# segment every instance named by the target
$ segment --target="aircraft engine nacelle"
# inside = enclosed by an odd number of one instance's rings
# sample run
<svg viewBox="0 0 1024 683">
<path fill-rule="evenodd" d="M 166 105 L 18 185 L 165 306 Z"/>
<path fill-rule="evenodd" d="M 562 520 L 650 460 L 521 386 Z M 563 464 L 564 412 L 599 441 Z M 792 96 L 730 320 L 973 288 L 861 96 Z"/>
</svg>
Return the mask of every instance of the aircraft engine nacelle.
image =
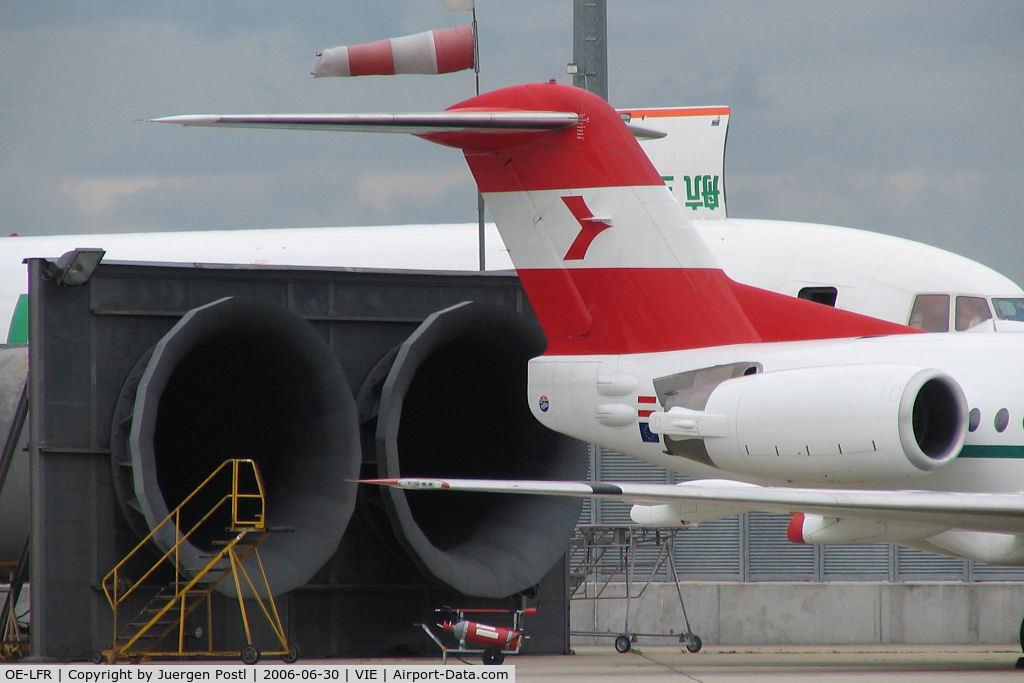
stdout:
<svg viewBox="0 0 1024 683">
<path fill-rule="evenodd" d="M 806 483 L 848 483 L 877 481 L 917 476 L 947 464 L 958 455 L 966 439 L 968 409 L 963 390 L 950 376 L 936 370 L 904 365 L 855 365 L 804 368 L 752 375 L 728 380 L 716 387 L 708 399 L 704 414 L 726 418 L 722 435 L 705 438 L 704 443 L 711 461 L 722 470 L 783 481 Z"/>
</svg>

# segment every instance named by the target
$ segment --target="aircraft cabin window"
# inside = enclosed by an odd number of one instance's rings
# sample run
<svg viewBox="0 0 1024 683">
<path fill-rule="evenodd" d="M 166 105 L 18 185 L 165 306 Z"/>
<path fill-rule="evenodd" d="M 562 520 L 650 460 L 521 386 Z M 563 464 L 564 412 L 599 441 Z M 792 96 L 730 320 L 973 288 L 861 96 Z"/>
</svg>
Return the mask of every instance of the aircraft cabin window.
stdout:
<svg viewBox="0 0 1024 683">
<path fill-rule="evenodd" d="M 996 315 L 999 319 L 1024 322 L 1024 298 L 993 298 L 992 301 Z"/>
<path fill-rule="evenodd" d="M 916 296 L 909 320 L 909 326 L 931 332 L 949 332 L 949 322 L 950 296 L 943 294 L 920 294 Z"/>
<path fill-rule="evenodd" d="M 834 307 L 837 299 L 837 288 L 831 287 L 814 286 L 816 287 L 804 287 L 799 290 L 798 294 L 798 298 L 807 300 Z"/>
<path fill-rule="evenodd" d="M 968 431 L 973 432 L 977 430 L 980 424 L 981 416 L 980 409 L 974 408 L 969 411 L 969 418 Z"/>
<path fill-rule="evenodd" d="M 980 297 L 958 296 L 956 299 L 956 318 L 955 327 L 956 331 L 964 331 L 975 327 L 986 321 L 991 320 L 992 316 L 986 300 Z"/>
<path fill-rule="evenodd" d="M 994 420 L 994 425 L 997 432 L 1004 432 L 1009 423 L 1009 414 L 1007 408 L 1002 408 L 997 411 Z"/>
</svg>

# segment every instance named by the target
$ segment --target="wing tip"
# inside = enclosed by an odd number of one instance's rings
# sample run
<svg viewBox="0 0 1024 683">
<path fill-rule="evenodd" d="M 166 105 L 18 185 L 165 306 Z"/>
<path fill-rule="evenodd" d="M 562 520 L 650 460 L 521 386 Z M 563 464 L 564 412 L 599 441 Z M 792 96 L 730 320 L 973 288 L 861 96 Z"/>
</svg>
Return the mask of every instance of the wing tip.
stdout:
<svg viewBox="0 0 1024 683">
<path fill-rule="evenodd" d="M 392 478 L 386 478 L 382 479 L 363 479 L 357 480 L 357 483 L 384 486 L 395 488 L 418 490 L 429 490 L 446 489 L 450 488 L 449 483 L 443 480 L 437 479 Z"/>
<path fill-rule="evenodd" d="M 187 126 L 192 125 L 211 125 L 217 122 L 220 117 L 213 115 L 176 115 L 170 116 L 144 119 L 145 122 L 175 124 Z"/>
</svg>

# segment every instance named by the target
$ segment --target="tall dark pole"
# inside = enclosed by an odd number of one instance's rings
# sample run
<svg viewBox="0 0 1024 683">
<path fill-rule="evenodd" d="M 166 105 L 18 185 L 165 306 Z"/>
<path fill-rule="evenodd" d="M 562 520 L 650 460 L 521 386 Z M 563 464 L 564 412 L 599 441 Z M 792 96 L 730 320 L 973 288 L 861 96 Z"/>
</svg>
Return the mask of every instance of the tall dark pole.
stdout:
<svg viewBox="0 0 1024 683">
<path fill-rule="evenodd" d="M 587 90 L 608 101 L 607 34 L 607 7 L 606 0 L 574 0 L 573 31 L 573 62 L 570 66 L 570 70 L 573 74 L 573 85 Z"/>
<path fill-rule="evenodd" d="M 485 258 L 485 234 L 484 211 L 484 200 L 482 194 L 478 191 L 478 255 L 479 271 L 484 271 L 486 267 Z M 472 26 L 474 45 L 474 66 L 476 90 L 476 94 L 478 97 L 480 93 L 479 68 L 479 48 L 478 27 L 474 3 L 472 11 Z"/>
</svg>

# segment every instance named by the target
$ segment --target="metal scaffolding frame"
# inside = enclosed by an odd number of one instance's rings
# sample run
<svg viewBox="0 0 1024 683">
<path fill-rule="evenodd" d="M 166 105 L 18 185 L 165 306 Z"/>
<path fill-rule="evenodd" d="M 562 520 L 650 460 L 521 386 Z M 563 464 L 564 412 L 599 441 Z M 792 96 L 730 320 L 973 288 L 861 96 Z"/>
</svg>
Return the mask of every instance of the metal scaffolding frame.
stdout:
<svg viewBox="0 0 1024 683">
<path fill-rule="evenodd" d="M 625 600 L 622 632 L 570 631 L 570 636 L 615 637 L 615 649 L 621 653 L 628 652 L 639 637 L 678 637 L 679 642 L 690 652 L 698 652 L 702 646 L 701 638 L 694 633 L 688 619 L 673 554 L 676 535 L 680 529 L 652 529 L 634 526 L 592 525 L 579 525 L 570 543 L 570 600 Z M 676 588 L 685 626 L 681 633 L 639 633 L 630 629 L 630 616 L 634 609 L 633 602 L 643 598 L 659 571 L 667 566 Z M 656 549 L 657 555 L 649 573 L 635 592 L 634 572 L 638 551 L 648 548 Z M 625 582 L 625 596 L 606 595 L 608 587 L 621 576 Z"/>
</svg>

